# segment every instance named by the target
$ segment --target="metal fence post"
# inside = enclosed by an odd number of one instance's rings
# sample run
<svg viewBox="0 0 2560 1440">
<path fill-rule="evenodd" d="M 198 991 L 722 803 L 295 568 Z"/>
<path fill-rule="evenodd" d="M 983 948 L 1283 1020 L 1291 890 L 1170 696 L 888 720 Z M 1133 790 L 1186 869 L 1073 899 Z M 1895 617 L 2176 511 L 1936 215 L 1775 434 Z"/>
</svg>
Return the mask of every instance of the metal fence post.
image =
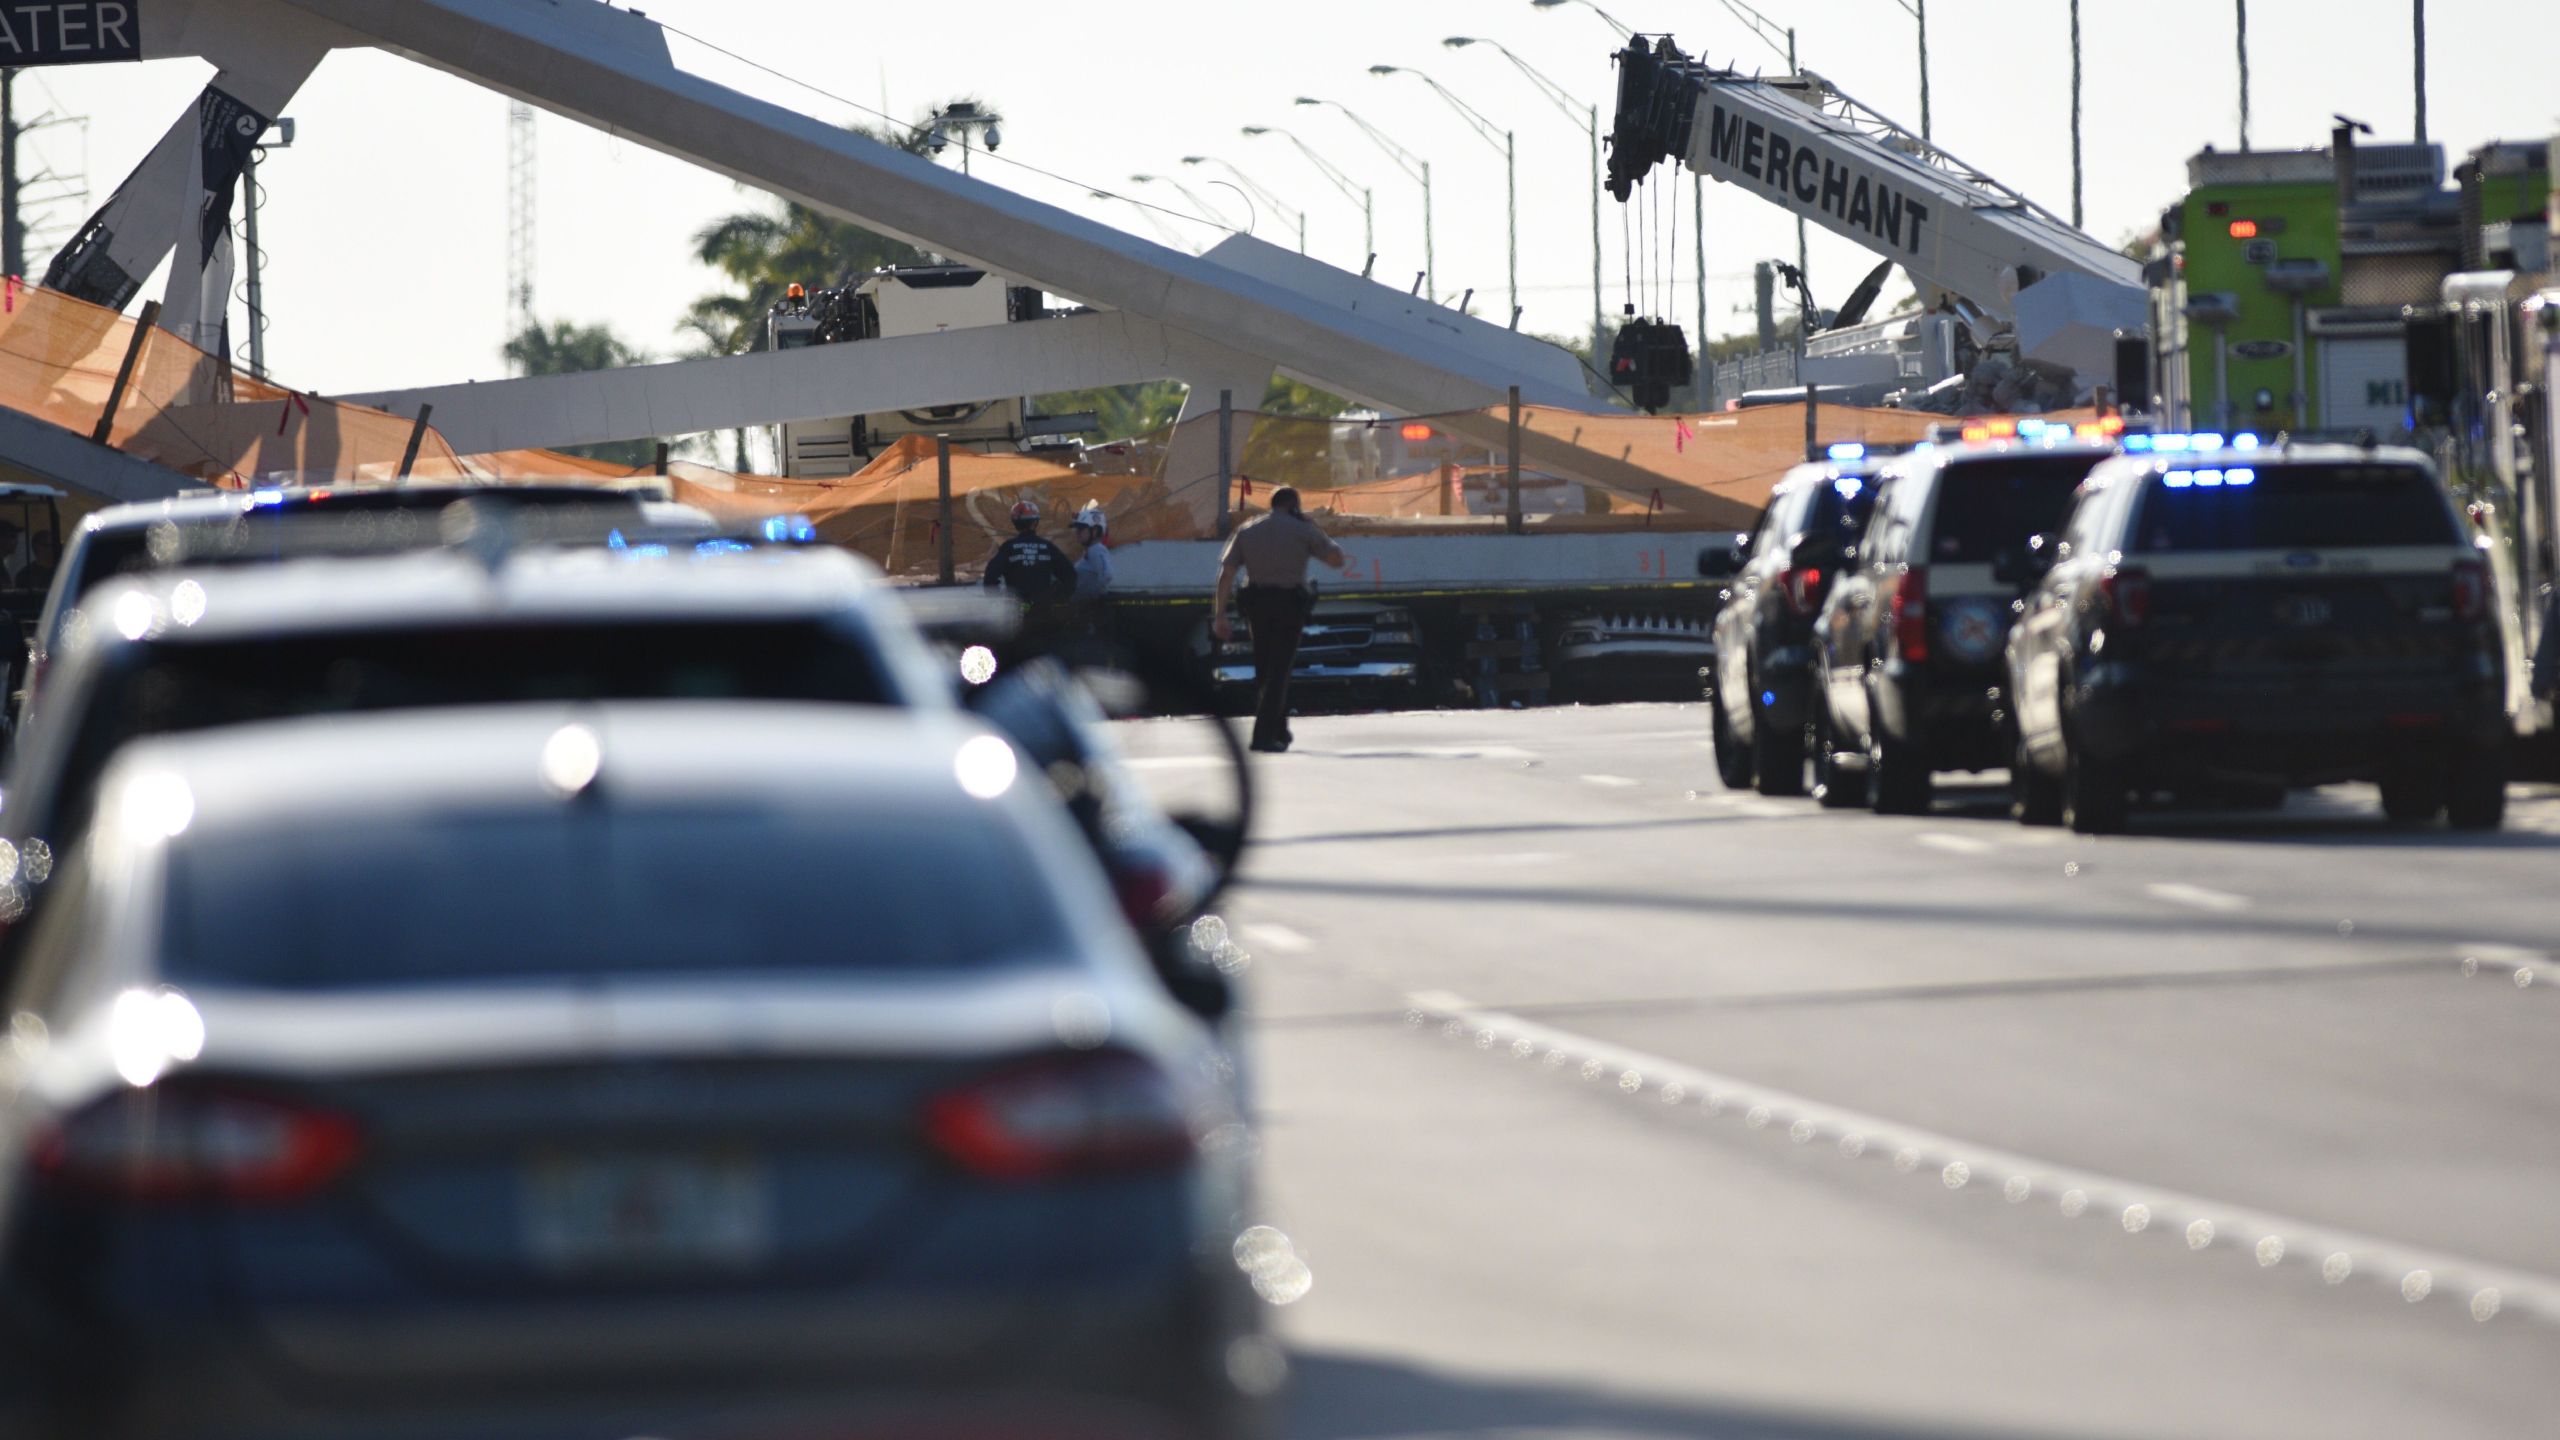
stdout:
<svg viewBox="0 0 2560 1440">
<path fill-rule="evenodd" d="M 163 303 L 151 300 L 144 305 L 137 319 L 134 331 L 92 436 L 94 443 L 106 445 L 112 432 L 114 421 L 137 366 L 142 349 L 161 313 Z"/>
<path fill-rule="evenodd" d="M 410 477 L 422 448 L 424 438 L 428 433 L 433 406 L 423 402 L 405 447 L 397 478 L 405 480 Z"/>
<path fill-rule="evenodd" d="M 1218 424 L 1218 466 L 1217 536 L 1223 540 L 1230 534 L 1231 524 L 1233 395 L 1231 390 L 1221 389 L 1219 397 Z"/>
<path fill-rule="evenodd" d="M 1522 411 L 1520 386 L 1509 386 L 1506 464 L 1506 526 L 1509 533 L 1518 534 L 1523 532 L 1520 475 L 1520 455 L 1522 432 Z"/>
<path fill-rule="evenodd" d="M 955 583 L 951 473 L 951 450 L 948 434 L 936 435 L 938 483 L 937 545 L 939 583 L 948 586 Z"/>
</svg>

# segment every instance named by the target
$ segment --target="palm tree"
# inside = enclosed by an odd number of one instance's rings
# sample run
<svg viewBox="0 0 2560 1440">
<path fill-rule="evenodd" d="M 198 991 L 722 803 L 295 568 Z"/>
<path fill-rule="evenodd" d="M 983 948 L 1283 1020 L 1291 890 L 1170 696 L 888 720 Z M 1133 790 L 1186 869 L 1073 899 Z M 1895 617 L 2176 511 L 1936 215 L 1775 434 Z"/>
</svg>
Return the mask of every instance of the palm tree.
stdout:
<svg viewBox="0 0 2560 1440">
<path fill-rule="evenodd" d="M 755 348 L 767 316 L 796 282 L 813 290 L 848 285 L 877 268 L 931 263 L 931 257 L 916 247 L 791 202 L 783 202 L 778 210 L 759 208 L 717 218 L 695 234 L 696 259 L 727 277 L 728 288 L 701 296 L 689 309 L 684 326 L 702 335 L 717 354 L 738 354 Z M 897 130 L 856 128 L 857 134 L 912 155 L 930 155 L 929 130 L 921 124 Z"/>
</svg>

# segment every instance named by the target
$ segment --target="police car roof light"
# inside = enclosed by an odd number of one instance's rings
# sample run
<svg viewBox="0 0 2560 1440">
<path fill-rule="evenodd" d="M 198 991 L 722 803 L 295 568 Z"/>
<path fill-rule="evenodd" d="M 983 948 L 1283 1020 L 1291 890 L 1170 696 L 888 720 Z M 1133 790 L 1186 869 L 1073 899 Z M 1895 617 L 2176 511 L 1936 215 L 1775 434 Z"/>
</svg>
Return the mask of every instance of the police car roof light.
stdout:
<svg viewBox="0 0 2560 1440">
<path fill-rule="evenodd" d="M 1830 445 L 1826 453 L 1829 459 L 1836 461 L 1853 461 L 1863 459 L 1867 453 L 1864 444 L 1855 442 L 1842 442 Z"/>
</svg>

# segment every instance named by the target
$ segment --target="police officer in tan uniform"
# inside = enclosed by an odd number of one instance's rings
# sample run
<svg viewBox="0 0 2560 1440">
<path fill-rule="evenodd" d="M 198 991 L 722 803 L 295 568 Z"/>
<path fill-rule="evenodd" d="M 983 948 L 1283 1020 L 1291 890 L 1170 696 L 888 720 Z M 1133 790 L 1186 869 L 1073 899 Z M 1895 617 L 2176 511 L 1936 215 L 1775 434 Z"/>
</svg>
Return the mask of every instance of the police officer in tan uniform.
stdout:
<svg viewBox="0 0 2560 1440">
<path fill-rule="evenodd" d="M 1303 515 L 1297 490 L 1284 487 L 1272 493 L 1269 513 L 1235 531 L 1224 550 L 1213 605 L 1212 631 L 1221 642 L 1232 638 L 1233 627 L 1226 614 L 1232 597 L 1238 601 L 1250 631 L 1257 686 L 1257 707 L 1250 748 L 1263 753 L 1285 752 L 1293 740 L 1288 724 L 1288 685 L 1303 630 L 1315 598 L 1307 576 L 1311 560 L 1337 567 L 1345 562 L 1341 548 Z M 1239 593 L 1236 583 L 1239 569 L 1249 577 Z"/>
</svg>

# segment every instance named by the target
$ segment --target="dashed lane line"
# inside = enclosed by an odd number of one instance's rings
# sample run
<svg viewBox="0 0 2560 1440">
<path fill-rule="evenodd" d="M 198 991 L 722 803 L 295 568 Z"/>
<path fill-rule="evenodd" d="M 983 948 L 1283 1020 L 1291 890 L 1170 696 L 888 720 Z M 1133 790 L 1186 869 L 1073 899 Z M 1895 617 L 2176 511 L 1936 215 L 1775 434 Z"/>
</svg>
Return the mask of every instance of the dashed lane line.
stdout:
<svg viewBox="0 0 2560 1440">
<path fill-rule="evenodd" d="M 2161 901 L 2215 913 L 2228 914 L 2248 910 L 2254 903 L 2249 897 L 2182 883 L 2166 882 L 2149 884 L 2145 887 L 2148 894 Z"/>
<path fill-rule="evenodd" d="M 1584 774 L 1579 777 L 1583 782 L 1603 788 L 1633 788 L 1639 785 L 1639 781 L 1633 778 L 1611 774 Z"/>
<path fill-rule="evenodd" d="M 1971 856 L 1989 853 L 1995 848 L 1992 842 L 1969 836 L 1942 832 L 1925 832 L 1915 836 L 1916 844 L 1950 854 Z"/>
<path fill-rule="evenodd" d="M 1980 1183 L 2014 1205 L 2040 1199 L 2057 1205 L 2065 1218 L 2102 1215 L 2133 1236 L 2157 1227 L 2180 1237 L 2191 1251 L 2239 1246 L 2263 1268 L 2306 1264 L 2334 1287 L 2360 1275 L 2413 1305 L 2441 1293 L 2484 1322 L 2509 1311 L 2560 1326 L 2560 1279 L 2030 1157 L 1834 1105 L 1491 1010 L 1444 991 L 1413 993 L 1406 1023 L 1416 1029 L 1436 1025 L 1443 1035 L 1610 1085 L 1621 1095 L 1741 1117 L 1748 1129 L 1773 1131 L 1802 1146 L 1827 1138 L 1844 1159 L 1887 1158 L 1898 1173 L 1923 1175 L 1949 1192 Z"/>
<path fill-rule="evenodd" d="M 1285 926 L 1267 923 L 1249 923 L 1239 927 L 1242 934 L 1268 949 L 1285 954 L 1303 953 L 1313 948 L 1313 942 L 1302 934 Z"/>
</svg>

